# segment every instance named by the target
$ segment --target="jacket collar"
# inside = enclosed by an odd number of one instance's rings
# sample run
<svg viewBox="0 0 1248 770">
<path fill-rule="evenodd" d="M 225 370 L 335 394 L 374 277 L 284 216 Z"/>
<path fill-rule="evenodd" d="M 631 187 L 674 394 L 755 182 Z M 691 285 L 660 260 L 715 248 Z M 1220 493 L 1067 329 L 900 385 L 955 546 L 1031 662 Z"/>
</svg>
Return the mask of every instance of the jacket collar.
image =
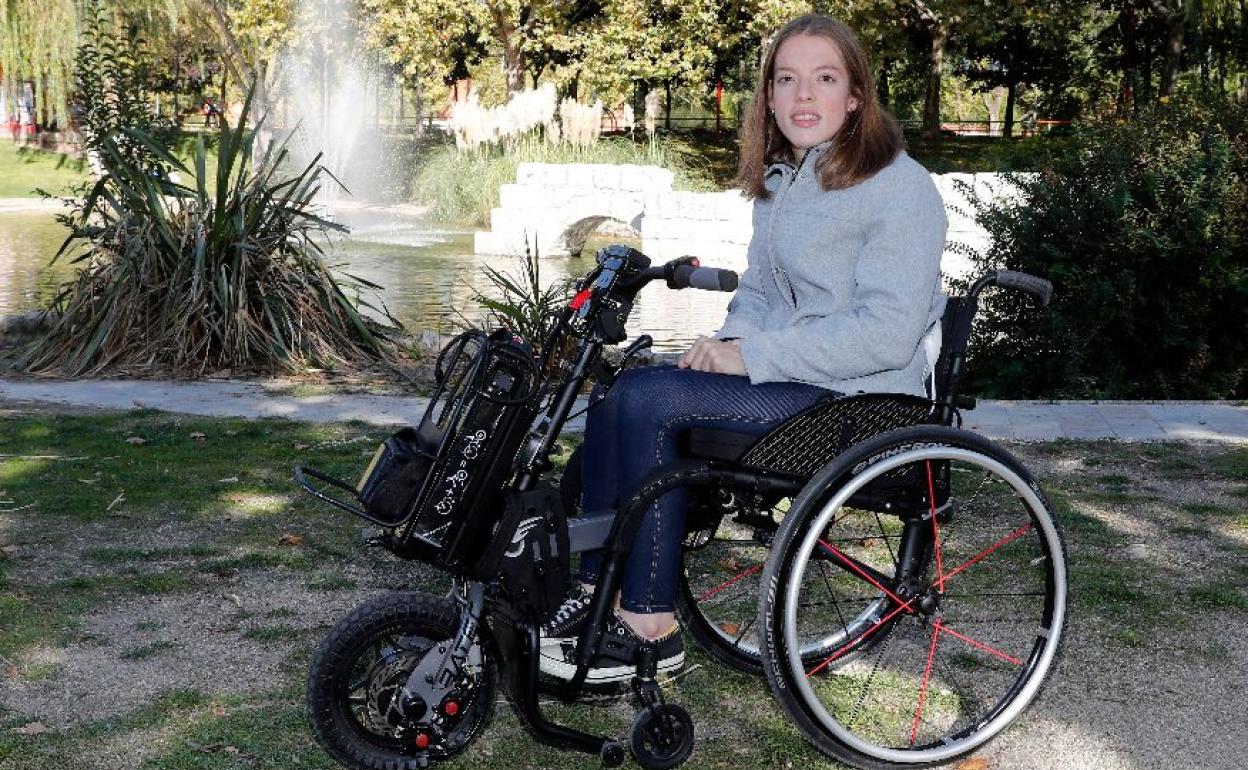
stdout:
<svg viewBox="0 0 1248 770">
<path fill-rule="evenodd" d="M 798 161 L 796 165 L 789 161 L 781 161 L 770 164 L 766 169 L 764 175 L 765 179 L 778 172 L 784 176 L 794 173 L 804 167 L 808 162 L 812 164 L 817 163 L 820 157 L 836 144 L 834 139 L 828 139 L 808 149 Z"/>
</svg>

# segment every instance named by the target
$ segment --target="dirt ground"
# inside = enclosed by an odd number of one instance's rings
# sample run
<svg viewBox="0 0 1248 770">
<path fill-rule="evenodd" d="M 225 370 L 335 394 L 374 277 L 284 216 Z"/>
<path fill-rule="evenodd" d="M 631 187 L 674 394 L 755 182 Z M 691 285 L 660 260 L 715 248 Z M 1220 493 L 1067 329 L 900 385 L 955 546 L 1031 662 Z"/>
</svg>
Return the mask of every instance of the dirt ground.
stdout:
<svg viewBox="0 0 1248 770">
<path fill-rule="evenodd" d="M 311 649 L 330 626 L 363 599 L 391 587 L 412 587 L 441 594 L 448 583 L 435 574 L 352 544 L 352 522 L 326 517 L 338 529 L 330 557 L 302 558 L 303 543 L 289 544 L 293 558 L 248 565 L 228 533 L 257 530 L 272 544 L 293 528 L 306 540 L 328 531 L 321 526 L 258 525 L 256 512 L 285 504 L 281 497 L 241 501 L 226 517 L 211 522 L 172 520 L 147 526 L 109 517 L 51 532 L 0 504 L 0 544 L 10 572 L 0 592 L 30 596 L 135 574 L 192 576 L 179 590 L 142 592 L 103 589 L 82 612 L 74 632 L 64 643 L 41 642 L 0 663 L 0 768 L 123 770 L 140 767 L 268 767 L 256 749 L 194 743 L 183 720 L 133 717 L 178 693 L 196 694 L 187 709 L 268 715 L 273 708 L 299 711 L 298 694 Z M 1041 770 L 1052 767 L 1115 770 L 1239 770 L 1248 746 L 1241 703 L 1248 680 L 1248 506 L 1245 451 L 1223 447 L 1062 442 L 1011 445 L 1055 500 L 1071 556 L 1073 602 L 1063 656 L 1048 688 L 1023 719 L 980 753 L 964 770 Z M 762 683 L 721 673 L 709 658 L 693 654 L 692 669 L 679 686 L 689 696 L 702 745 L 689 767 L 720 767 L 734 755 L 730 737 L 752 722 L 774 723 L 778 709 L 766 699 Z M 461 760 L 465 767 L 594 766 L 594 759 L 537 752 L 501 706 L 494 729 Z M 783 762 L 836 767 L 805 748 L 757 749 Z M 295 766 L 333 767 L 304 734 Z M 139 567 L 118 567 L 123 553 L 147 554 Z M 46 741 L 47 765 L 21 741 Z M 800 739 L 781 730 L 780 742 Z"/>
</svg>

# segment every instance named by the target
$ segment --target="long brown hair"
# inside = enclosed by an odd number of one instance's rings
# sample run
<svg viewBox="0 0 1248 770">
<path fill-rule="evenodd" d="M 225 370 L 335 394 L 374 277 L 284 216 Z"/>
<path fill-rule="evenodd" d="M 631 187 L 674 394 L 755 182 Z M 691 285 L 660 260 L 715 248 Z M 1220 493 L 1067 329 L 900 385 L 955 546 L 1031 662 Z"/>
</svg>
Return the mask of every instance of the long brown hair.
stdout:
<svg viewBox="0 0 1248 770">
<path fill-rule="evenodd" d="M 850 113 L 834 140 L 833 150 L 821 156 L 818 167 L 823 190 L 844 189 L 870 177 L 892 162 L 904 145 L 903 135 L 897 123 L 878 101 L 867 57 L 855 33 L 845 25 L 828 16 L 811 13 L 792 19 L 775 35 L 766 53 L 753 101 L 745 118 L 741 134 L 739 168 L 736 182 L 749 198 L 766 198 L 770 196 L 764 185 L 765 170 L 770 163 L 793 160 L 793 146 L 780 130 L 775 117 L 767 110 L 777 51 L 788 38 L 803 34 L 823 37 L 831 41 L 841 51 L 850 81 L 850 94 L 859 101 L 859 107 Z"/>
</svg>

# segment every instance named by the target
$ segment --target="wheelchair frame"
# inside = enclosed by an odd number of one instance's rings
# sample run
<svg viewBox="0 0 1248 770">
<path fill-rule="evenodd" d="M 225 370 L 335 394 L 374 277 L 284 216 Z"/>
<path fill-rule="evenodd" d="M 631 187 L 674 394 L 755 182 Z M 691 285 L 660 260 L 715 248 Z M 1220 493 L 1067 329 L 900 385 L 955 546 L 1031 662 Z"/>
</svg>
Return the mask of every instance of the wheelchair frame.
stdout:
<svg viewBox="0 0 1248 770">
<path fill-rule="evenodd" d="M 932 376 L 938 399 L 869 395 L 827 400 L 796 416 L 751 445 L 722 432 L 693 429 L 688 440 L 696 456 L 654 471 L 620 511 L 594 511 L 566 521 L 566 543 L 543 541 L 541 558 L 566 564 L 571 554 L 600 549 L 604 557 L 589 616 L 577 642 L 574 677 L 561 686 L 549 686 L 539 678 L 539 622 L 531 607 L 490 588 L 489 575 L 466 568 L 456 577 L 455 599 L 459 607 L 459 631 L 408 675 L 403 692 L 421 693 L 423 702 L 434 703 L 449 697 L 450 685 L 428 673 L 472 658 L 474 640 L 479 639 L 501 666 L 518 717 L 541 743 L 598 754 L 607 767 L 623 762 L 624 748 L 617 739 L 589 734 L 548 720 L 541 712 L 537 695 L 542 691 L 572 702 L 581 696 L 626 559 L 648 507 L 676 487 L 725 488 L 764 498 L 798 496 L 812 474 L 861 441 L 891 427 L 916 424 L 952 425 L 959 409 L 974 407 L 974 400 L 960 396 L 960 384 L 971 326 L 981 290 L 990 285 L 1017 288 L 1047 302 L 1049 283 L 1024 274 L 996 270 L 975 282 L 964 297 L 950 299 L 941 323 L 944 343 Z M 553 466 L 550 458 L 579 393 L 591 376 L 610 381 L 648 340 L 646 336 L 629 348 L 617 369 L 606 368 L 600 357 L 605 345 L 621 342 L 633 298 L 648 281 L 662 277 L 670 287 L 735 288 L 735 276 L 680 260 L 655 268 L 643 254 L 624 247 L 609 247 L 598 254 L 599 264 L 557 324 L 542 351 L 539 371 L 550 372 L 558 335 L 569 330 L 582 341 L 557 390 L 542 395 L 548 405 L 516 457 L 512 504 L 540 514 L 552 530 L 565 522 L 556 495 L 538 482 Z M 655 655 L 643 647 L 633 687 L 642 715 L 661 715 L 657 737 L 678 741 L 683 717 L 689 745 L 650 767 L 669 767 L 680 762 L 692 747 L 692 724 L 680 708 L 666 703 L 655 679 Z M 894 489 L 859 495 L 859 504 L 896 514 L 901 507 L 937 505 L 923 489 L 914 500 L 913 484 L 903 482 Z M 925 531 L 922 516 L 908 520 L 902 546 L 904 563 L 922 566 Z M 397 534 L 402 527 L 366 531 L 366 543 L 387 548 L 402 558 L 427 558 L 424 551 L 415 555 Z M 823 434 L 834 433 L 837 440 L 798 455 L 784 451 L 793 434 L 806 434 L 821 418 Z M 503 518 L 487 549 L 496 555 L 502 543 L 529 544 L 511 518 Z M 330 498 L 306 480 L 302 467 L 296 471 L 301 486 L 322 498 L 358 515 L 358 507 Z M 412 754 L 414 766 L 424 766 L 430 758 L 420 750 Z M 310 469 L 306 474 L 341 487 L 346 486 Z M 874 412 L 870 425 L 863 428 L 861 415 Z"/>
</svg>

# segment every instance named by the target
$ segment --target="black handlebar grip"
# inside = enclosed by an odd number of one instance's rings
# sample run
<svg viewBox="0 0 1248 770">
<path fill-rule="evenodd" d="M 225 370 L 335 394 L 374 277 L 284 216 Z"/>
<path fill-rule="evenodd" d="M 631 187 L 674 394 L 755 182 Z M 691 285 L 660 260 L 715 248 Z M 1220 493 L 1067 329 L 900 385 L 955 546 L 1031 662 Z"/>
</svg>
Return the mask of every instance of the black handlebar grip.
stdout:
<svg viewBox="0 0 1248 770">
<path fill-rule="evenodd" d="M 1045 279 L 1022 272 L 1009 270 L 998 270 L 996 274 L 996 282 L 998 286 L 1020 290 L 1035 298 L 1043 306 L 1047 305 L 1051 298 L 1053 287 L 1051 282 Z"/>
<path fill-rule="evenodd" d="M 737 290 L 738 280 L 738 275 L 733 271 L 709 267 L 697 267 L 682 264 L 677 266 L 673 272 L 671 287 L 676 289 L 693 288 L 711 291 L 718 291 L 731 292 Z"/>
</svg>

